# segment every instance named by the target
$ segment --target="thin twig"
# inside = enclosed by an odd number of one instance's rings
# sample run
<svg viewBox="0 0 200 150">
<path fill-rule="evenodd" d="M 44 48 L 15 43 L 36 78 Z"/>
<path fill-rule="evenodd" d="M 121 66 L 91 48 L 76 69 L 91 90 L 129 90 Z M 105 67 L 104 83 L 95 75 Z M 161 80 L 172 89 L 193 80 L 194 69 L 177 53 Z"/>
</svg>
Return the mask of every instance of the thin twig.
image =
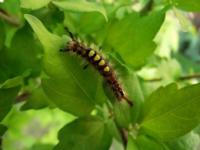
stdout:
<svg viewBox="0 0 200 150">
<path fill-rule="evenodd" d="M 143 81 L 148 82 L 159 82 L 163 79 L 161 78 L 154 78 L 152 79 L 142 79 Z"/>
<path fill-rule="evenodd" d="M 119 123 L 118 125 L 117 121 L 115 117 L 115 113 L 114 115 L 113 109 L 109 104 L 107 101 L 107 106 L 109 113 L 109 118 L 111 119 L 112 118 L 116 126 L 121 138 L 124 148 L 126 149 L 128 141 L 128 130 L 119 126 Z"/>
<path fill-rule="evenodd" d="M 200 74 L 192 74 L 194 75 L 189 75 L 180 77 L 176 80 L 178 81 L 181 81 L 193 79 L 197 79 L 200 78 Z M 146 79 L 142 79 L 146 82 L 159 82 L 163 80 L 162 78 L 155 78 L 153 79 L 148 79 L 150 80 Z"/>
</svg>

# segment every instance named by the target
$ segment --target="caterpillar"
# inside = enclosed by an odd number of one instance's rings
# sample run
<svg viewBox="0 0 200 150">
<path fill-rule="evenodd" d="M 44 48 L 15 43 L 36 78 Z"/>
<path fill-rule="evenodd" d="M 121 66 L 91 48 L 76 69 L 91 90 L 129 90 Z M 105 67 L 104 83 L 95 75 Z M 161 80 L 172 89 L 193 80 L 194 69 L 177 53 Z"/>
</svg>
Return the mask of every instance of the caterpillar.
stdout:
<svg viewBox="0 0 200 150">
<path fill-rule="evenodd" d="M 75 38 L 73 34 L 67 30 L 71 38 L 71 39 L 62 50 L 61 48 L 60 51 L 65 52 L 71 52 L 75 53 L 84 59 L 95 68 L 103 76 L 105 80 L 108 84 L 109 85 L 118 101 L 125 100 L 131 107 L 133 104 L 133 102 L 126 97 L 124 92 L 117 79 L 116 74 L 112 67 L 111 67 L 106 59 L 97 51 L 87 46 Z"/>
</svg>

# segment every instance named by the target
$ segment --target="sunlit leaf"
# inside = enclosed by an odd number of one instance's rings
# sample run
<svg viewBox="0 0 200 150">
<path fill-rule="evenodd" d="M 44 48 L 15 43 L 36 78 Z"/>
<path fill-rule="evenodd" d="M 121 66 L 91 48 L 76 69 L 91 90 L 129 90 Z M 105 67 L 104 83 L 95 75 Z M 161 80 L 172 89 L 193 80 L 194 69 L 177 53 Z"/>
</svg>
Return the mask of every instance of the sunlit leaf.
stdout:
<svg viewBox="0 0 200 150">
<path fill-rule="evenodd" d="M 144 130 L 150 134 L 164 140 L 169 140 L 174 138 L 179 137 L 187 133 L 197 126 L 199 124 L 200 120 L 200 109 L 198 109 L 200 102 L 200 97 L 199 92 L 200 88 L 200 84 L 193 85 L 180 89 L 177 88 L 176 84 L 171 84 L 165 87 L 162 87 L 155 91 L 147 100 L 145 104 L 144 111 L 144 118 L 141 125 Z"/>
<path fill-rule="evenodd" d="M 84 115 L 90 113 L 94 106 L 95 101 L 104 101 L 101 94 L 97 98 L 97 89 L 99 85 L 100 78 L 95 77 L 97 76 L 96 71 L 89 67 L 87 70 L 83 70 L 83 66 L 80 65 L 81 59 L 76 56 L 72 55 L 68 53 L 62 53 L 58 50 L 69 40 L 69 36 L 64 39 L 60 37 L 49 32 L 37 18 L 33 16 L 29 15 L 25 15 L 26 18 L 31 25 L 44 47 L 45 52 L 44 59 L 44 67 L 45 73 L 51 78 L 43 80 L 43 86 L 44 90 L 48 96 L 59 108 L 77 115 Z"/>
<path fill-rule="evenodd" d="M 122 19 L 121 20 L 117 20 L 111 24 L 108 30 L 106 42 L 109 46 L 119 53 L 124 60 L 124 61 L 135 68 L 137 68 L 144 64 L 145 60 L 152 54 L 156 46 L 153 40 L 155 36 L 159 30 L 164 20 L 165 16 L 165 9 L 160 11 L 151 12 L 148 16 L 141 16 L 139 13 L 133 12 Z"/>
<path fill-rule="evenodd" d="M 54 4 L 59 7 L 67 11 L 80 12 L 98 12 L 103 15 L 106 20 L 107 20 L 107 16 L 106 12 L 104 8 L 100 3 L 90 2 L 82 0 L 78 0 L 80 1 L 53 1 L 53 5 Z"/>
<path fill-rule="evenodd" d="M 28 9 L 32 9 L 32 10 L 41 8 L 46 6 L 51 0 L 20 0 L 21 4 L 21 7 L 24 8 Z"/>
<path fill-rule="evenodd" d="M 188 11 L 191 11 L 200 12 L 200 9 L 199 0 L 172 0 L 173 5 L 177 7 L 178 8 Z"/>
</svg>

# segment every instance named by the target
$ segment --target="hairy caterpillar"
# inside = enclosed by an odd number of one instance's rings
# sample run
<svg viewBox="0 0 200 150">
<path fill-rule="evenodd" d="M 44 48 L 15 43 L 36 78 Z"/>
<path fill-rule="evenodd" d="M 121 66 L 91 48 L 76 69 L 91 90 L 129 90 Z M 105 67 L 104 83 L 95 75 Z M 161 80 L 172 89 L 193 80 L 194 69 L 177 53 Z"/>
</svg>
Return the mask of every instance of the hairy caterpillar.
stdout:
<svg viewBox="0 0 200 150">
<path fill-rule="evenodd" d="M 111 67 L 108 62 L 100 53 L 93 49 L 89 47 L 88 47 L 76 39 L 71 32 L 68 31 L 70 35 L 71 39 L 72 40 L 68 42 L 65 48 L 64 48 L 59 51 L 65 52 L 69 51 L 75 53 L 86 60 L 86 61 L 97 69 L 100 74 L 104 77 L 105 80 L 111 88 L 114 93 L 115 97 L 120 101 L 124 99 L 124 101 L 125 99 L 130 106 L 134 105 L 133 104 L 132 101 L 131 101 L 126 97 L 124 92 L 117 79 L 114 71 Z"/>
</svg>

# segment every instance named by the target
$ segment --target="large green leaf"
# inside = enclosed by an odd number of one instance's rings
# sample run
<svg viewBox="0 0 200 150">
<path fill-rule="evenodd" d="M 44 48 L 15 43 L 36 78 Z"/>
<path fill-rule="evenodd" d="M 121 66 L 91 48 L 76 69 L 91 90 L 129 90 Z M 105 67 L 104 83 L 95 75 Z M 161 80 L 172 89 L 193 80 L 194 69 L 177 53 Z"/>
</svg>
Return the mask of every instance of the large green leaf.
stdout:
<svg viewBox="0 0 200 150">
<path fill-rule="evenodd" d="M 127 63 L 134 67 L 139 67 L 144 64 L 145 60 L 152 54 L 156 46 L 153 40 L 155 36 L 159 30 L 164 20 L 165 16 L 165 10 L 160 11 L 151 12 L 148 16 L 142 16 L 138 13 L 134 12 L 124 17 L 123 19 L 114 21 L 110 26 L 108 30 L 106 42 L 109 46 L 118 52 Z"/>
<path fill-rule="evenodd" d="M 71 1 L 53 1 L 53 5 L 54 4 L 62 9 L 67 10 L 65 11 L 80 12 L 98 12 L 103 15 L 106 20 L 107 20 L 107 16 L 106 11 L 103 6 L 103 5 L 99 4 L 101 3 L 90 2 L 83 0 L 75 0 Z"/>
<path fill-rule="evenodd" d="M 96 117 L 83 117 L 85 118 L 80 118 L 67 125 L 63 128 L 60 130 L 59 135 L 58 137 L 60 142 L 58 144 L 55 148 L 55 150 L 62 150 L 66 149 L 75 150 L 107 150 L 109 147 L 111 142 L 111 138 L 107 131 L 106 127 L 103 121 Z"/>
<path fill-rule="evenodd" d="M 90 113 L 93 108 L 95 101 L 99 102 L 104 100 L 102 96 L 98 94 L 100 90 L 96 94 L 97 88 L 99 88 L 100 79 L 94 70 L 90 67 L 84 71 L 83 68 L 80 64 L 82 60 L 78 56 L 72 55 L 68 53 L 62 53 L 58 50 L 69 40 L 69 36 L 67 40 L 50 33 L 36 17 L 29 15 L 25 15 L 26 18 L 31 25 L 36 34 L 43 45 L 45 50 L 44 61 L 44 68 L 45 72 L 50 78 L 43 80 L 43 87 L 46 93 L 49 97 L 59 108 L 77 115 L 84 115 Z"/>
<path fill-rule="evenodd" d="M 47 6 L 47 4 L 52 0 L 20 0 L 21 4 L 22 9 L 23 8 L 32 9 L 34 10 L 35 9 L 43 8 L 41 7 Z"/>
<path fill-rule="evenodd" d="M 167 86 L 163 88 L 163 87 L 160 88 L 151 95 L 147 100 L 145 104 L 144 111 L 144 118 L 141 124 L 141 127 L 148 133 L 164 140 L 170 140 L 170 139 L 178 137 L 185 134 L 191 130 L 199 124 L 200 120 L 200 111 L 199 107 L 200 103 L 200 93 L 199 95 L 200 88 L 200 84 L 193 85 L 180 89 L 178 89 L 176 84 L 171 84 Z"/>
<path fill-rule="evenodd" d="M 200 1 L 198 0 L 172 0 L 173 5 L 176 7 L 187 11 L 191 11 L 200 12 L 200 7 L 199 3 Z"/>
</svg>

